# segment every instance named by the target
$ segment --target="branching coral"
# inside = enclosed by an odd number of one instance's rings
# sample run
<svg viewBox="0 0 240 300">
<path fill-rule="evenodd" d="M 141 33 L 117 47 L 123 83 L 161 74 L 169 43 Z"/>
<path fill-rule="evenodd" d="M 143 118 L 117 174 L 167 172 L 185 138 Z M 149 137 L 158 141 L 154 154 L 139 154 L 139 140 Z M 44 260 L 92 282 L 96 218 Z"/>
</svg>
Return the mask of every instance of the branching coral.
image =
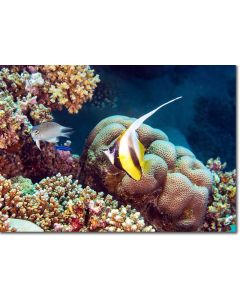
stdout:
<svg viewBox="0 0 240 300">
<path fill-rule="evenodd" d="M 84 103 L 92 99 L 93 93 L 99 81 L 99 76 L 94 74 L 94 70 L 93 70 L 88 66 L 68 66 L 60 65 L 58 66 L 41 66 L 37 67 L 37 70 L 40 71 L 44 79 L 43 91 L 49 95 L 43 100 L 45 105 L 59 109 L 62 109 L 63 106 L 67 108 L 70 113 L 77 113 L 81 108 Z"/>
<path fill-rule="evenodd" d="M 99 80 L 98 75 L 94 75 L 94 71 L 88 66 L 8 66 L 0 70 L 0 160 L 1 174 L 7 177 L 17 176 L 21 175 L 29 177 L 35 181 L 48 176 L 54 175 L 60 171 L 63 175 L 72 174 L 77 177 L 79 171 L 78 158 L 73 156 L 70 152 L 57 151 L 52 145 L 45 145 L 42 152 L 38 151 L 30 136 L 31 126 L 53 120 L 52 110 L 56 109 L 60 109 L 64 106 L 72 113 L 76 113 L 84 102 L 91 99 L 96 85 Z"/>
<path fill-rule="evenodd" d="M 31 127 L 31 122 L 34 124 L 49 121 L 53 119 L 49 109 L 42 105 L 37 105 L 35 97 L 22 98 L 22 100 L 15 101 L 12 95 L 7 91 L 0 91 L 0 149 L 7 149 L 11 152 L 14 148 L 18 148 L 22 143 L 21 141 L 29 135 Z"/>
<path fill-rule="evenodd" d="M 236 170 L 229 172 L 225 172 L 226 163 L 222 164 L 219 158 L 215 159 L 208 159 L 207 166 L 211 171 L 213 175 L 214 182 L 212 188 L 212 193 L 207 210 L 204 224 L 202 228 L 203 231 L 211 231 L 222 232 L 231 231 L 232 226 L 236 226 Z"/>
<path fill-rule="evenodd" d="M 5 214 L 4 216 L 0 210 L 0 232 L 16 232 L 16 229 L 12 228 L 9 222 L 9 218 L 8 215 Z"/>
<path fill-rule="evenodd" d="M 8 222 L 8 217 L 12 218 L 28 220 L 39 226 L 46 231 L 86 232 L 90 231 L 107 232 L 154 232 L 153 226 L 146 226 L 144 221 L 139 212 L 129 206 L 118 206 L 118 202 L 112 199 L 110 195 L 104 196 L 104 193 L 98 193 L 88 187 L 83 188 L 79 185 L 77 180 L 73 180 L 71 176 L 64 176 L 59 175 L 44 179 L 34 186 L 35 190 L 34 194 L 24 194 L 22 190 L 23 179 L 17 184 L 0 176 L 0 231 L 13 231 Z"/>
<path fill-rule="evenodd" d="M 92 99 L 94 90 L 100 80 L 98 75 L 95 75 L 93 69 L 86 65 L 81 65 L 77 66 L 73 65 L 43 65 L 41 66 L 13 66 L 3 70 L 2 80 L 4 83 L 4 87 L 12 91 L 14 95 L 23 97 L 29 94 L 37 96 L 39 102 L 49 108 L 61 110 L 64 106 L 70 113 L 77 113 L 81 108 L 84 103 Z M 13 81 L 14 86 L 11 85 Z"/>
<path fill-rule="evenodd" d="M 168 141 L 168 137 L 160 130 L 151 128 L 150 126 L 142 125 L 138 131 L 139 138 L 147 150 L 144 158 L 146 168 L 144 168 L 143 175 L 140 181 L 136 181 L 131 178 L 123 171 L 112 165 L 103 152 L 113 144 L 115 140 L 134 120 L 123 116 L 114 116 L 102 120 L 93 130 L 89 136 L 83 155 L 81 158 L 82 164 L 81 179 L 84 184 L 89 185 L 98 190 L 103 190 L 112 194 L 119 199 L 125 204 L 130 204 L 141 212 L 146 219 L 160 231 L 182 231 L 197 230 L 201 227 L 206 209 L 210 189 L 212 182 L 212 176 L 210 172 L 201 162 L 197 160 L 192 152 L 183 147 L 177 147 Z"/>
</svg>

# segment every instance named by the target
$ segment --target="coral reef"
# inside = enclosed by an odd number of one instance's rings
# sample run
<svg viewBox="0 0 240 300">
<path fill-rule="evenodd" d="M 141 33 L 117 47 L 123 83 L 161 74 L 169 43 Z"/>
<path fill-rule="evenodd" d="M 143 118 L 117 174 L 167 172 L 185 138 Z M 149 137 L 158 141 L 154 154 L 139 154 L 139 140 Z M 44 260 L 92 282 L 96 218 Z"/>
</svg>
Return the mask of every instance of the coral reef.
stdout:
<svg viewBox="0 0 240 300">
<path fill-rule="evenodd" d="M 3 82 L 2 85 L 13 93 L 15 97 L 22 97 L 30 94 L 38 97 L 38 103 L 41 103 L 48 108 L 61 110 L 64 106 L 68 111 L 70 113 L 77 113 L 82 107 L 84 103 L 92 99 L 94 90 L 97 86 L 98 82 L 100 82 L 99 76 L 94 74 L 94 70 L 86 65 L 41 65 L 37 66 L 10 66 L 2 70 L 2 77 L 0 74 L 0 78 Z"/>
<path fill-rule="evenodd" d="M 73 155 L 70 148 L 45 142 L 39 150 L 33 141 L 30 133 L 33 125 L 53 120 L 53 111 L 65 109 L 71 114 L 76 114 L 86 102 L 91 101 L 97 110 L 107 106 L 114 107 L 117 100 L 112 81 L 102 82 L 90 66 L 43 66 L 0 66 L 0 232 L 38 231 L 57 232 L 143 232 L 164 231 L 186 231 L 227 232 L 236 230 L 236 170 L 225 172 L 226 163 L 222 164 L 219 158 L 209 160 L 205 167 L 188 148 L 175 146 L 164 132 L 143 124 L 138 131 L 139 138 L 146 148 L 145 159 L 141 181 L 136 181 L 110 163 L 103 151 L 112 146 L 115 140 L 135 119 L 122 116 L 114 116 L 104 119 L 93 129 L 88 138 L 82 156 Z M 228 85 L 228 93 L 220 99 L 215 97 L 197 99 L 195 106 L 196 115 L 187 133 L 194 151 L 202 161 L 214 155 L 220 155 L 230 162 L 230 170 L 234 162 L 233 158 L 235 153 L 235 106 L 224 97 L 236 97 L 235 82 L 232 78 Z M 128 67 L 129 73 L 121 73 L 121 68 L 109 66 L 123 77 L 128 79 L 129 75 L 138 78 L 150 79 L 166 75 L 170 67 L 155 68 L 149 73 L 147 67 L 143 66 L 139 68 Z M 171 80 L 177 85 L 190 74 L 188 67 L 184 70 L 185 77 L 174 71 Z M 228 147 L 219 148 L 223 141 Z M 71 146 L 69 140 L 65 146 Z M 138 70 L 142 70 L 142 76 Z"/>
<path fill-rule="evenodd" d="M 45 143 L 40 151 L 31 141 L 25 141 L 21 149 L 16 153 L 9 153 L 6 151 L 4 152 L 0 150 L 0 174 L 5 177 L 10 178 L 18 176 L 23 176 L 29 178 L 35 182 L 36 182 L 46 177 L 56 175 L 59 171 L 63 175 L 68 175 L 72 174 L 75 179 L 79 176 L 80 169 L 79 160 L 79 156 L 75 155 L 72 155 L 70 151 L 63 151 L 55 149 L 54 145 Z"/>
<path fill-rule="evenodd" d="M 16 232 L 16 229 L 15 229 L 10 226 L 9 219 L 8 215 L 4 214 L 0 211 L 0 232 Z"/>
<path fill-rule="evenodd" d="M 228 232 L 232 230 L 232 228 L 236 227 L 236 169 L 230 172 L 225 172 L 226 163 L 222 164 L 219 158 L 215 159 L 208 159 L 207 166 L 211 171 L 213 175 L 214 182 L 212 188 L 212 192 L 210 197 L 204 224 L 203 223 L 202 231 L 219 232 Z"/>
<path fill-rule="evenodd" d="M 54 109 L 61 109 L 65 106 L 70 113 L 77 113 L 84 103 L 92 98 L 94 90 L 99 80 L 99 75 L 94 75 L 94 71 L 88 66 L 6 66 L 0 69 L 0 170 L 2 175 L 9 178 L 22 175 L 31 179 L 37 181 L 47 176 L 51 176 L 60 172 L 64 175 L 72 174 L 76 178 L 79 173 L 79 157 L 73 155 L 68 151 L 61 151 L 46 143 L 43 148 L 42 152 L 38 151 L 30 135 L 32 126 L 43 122 L 52 121 L 53 117 L 52 113 Z"/>
<path fill-rule="evenodd" d="M 28 223 L 17 222 L 16 219 L 29 221 L 40 227 L 45 231 L 66 232 L 86 232 L 90 231 L 107 232 L 155 232 L 153 226 L 146 226 L 143 217 L 134 209 L 129 206 L 119 206 L 117 202 L 109 195 L 106 196 L 102 193 L 97 193 L 89 187 L 83 188 L 79 185 L 77 180 L 73 180 L 71 176 L 64 176 L 58 174 L 55 176 L 45 178 L 33 186 L 35 191 L 31 194 L 25 194 L 23 190 L 26 186 L 26 182 L 22 178 L 14 183 L 10 180 L 0 176 L 0 231 L 4 232 L 15 231 L 22 231 L 27 228 L 34 228 L 29 226 L 35 226 Z M 18 224 L 18 229 L 10 225 Z M 27 184 L 31 185 L 29 180 Z M 34 227 L 36 231 L 39 228 Z"/>
<path fill-rule="evenodd" d="M 24 98 L 20 100 L 15 101 L 13 96 L 7 91 L 3 91 L 2 92 L 0 88 L 0 149 L 7 149 L 12 152 L 14 151 L 14 148 L 20 148 L 23 143 L 23 139 L 29 135 L 31 128 L 31 123 L 36 123 L 50 121 L 53 119 L 52 115 L 50 114 L 50 110 L 42 105 L 36 105 L 36 97 L 30 97 Z"/>
<path fill-rule="evenodd" d="M 116 139 L 135 119 L 122 116 L 114 116 L 102 120 L 93 130 L 89 136 L 85 148 L 84 153 L 81 158 L 81 182 L 86 185 L 89 185 L 96 190 L 102 190 L 108 192 L 117 198 L 124 204 L 130 204 L 142 213 L 145 219 L 160 231 L 191 231 L 198 230 L 202 225 L 205 212 L 212 183 L 212 177 L 211 173 L 201 162 L 197 160 L 192 152 L 184 147 L 176 146 L 169 142 L 168 137 L 161 130 L 155 129 L 147 125 L 142 125 L 138 130 L 139 139 L 144 145 L 147 150 L 145 154 L 145 167 L 141 181 L 136 181 L 132 179 L 123 171 L 118 169 L 109 162 L 103 151 L 112 145 Z"/>
</svg>

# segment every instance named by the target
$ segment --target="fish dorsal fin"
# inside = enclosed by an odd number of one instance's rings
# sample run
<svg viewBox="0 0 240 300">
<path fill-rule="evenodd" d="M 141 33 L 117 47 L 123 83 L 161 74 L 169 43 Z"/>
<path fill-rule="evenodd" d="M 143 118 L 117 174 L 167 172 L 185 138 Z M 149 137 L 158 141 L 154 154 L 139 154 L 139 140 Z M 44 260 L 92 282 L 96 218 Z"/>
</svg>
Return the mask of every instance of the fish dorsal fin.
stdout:
<svg viewBox="0 0 240 300">
<path fill-rule="evenodd" d="M 130 132 L 138 129 L 143 123 L 143 122 L 151 116 L 157 111 L 163 107 L 177 100 L 182 98 L 182 96 L 175 98 L 167 102 L 166 102 L 150 112 L 142 116 L 132 123 L 128 129 L 127 128 L 127 132 Z"/>
</svg>

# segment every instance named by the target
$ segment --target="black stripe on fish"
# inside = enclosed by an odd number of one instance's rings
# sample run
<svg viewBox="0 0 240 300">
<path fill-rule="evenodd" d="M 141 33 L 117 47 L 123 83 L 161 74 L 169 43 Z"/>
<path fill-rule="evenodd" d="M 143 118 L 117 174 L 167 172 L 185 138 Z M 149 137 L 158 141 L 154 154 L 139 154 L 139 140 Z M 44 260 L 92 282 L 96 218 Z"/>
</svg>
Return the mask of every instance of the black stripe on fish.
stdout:
<svg viewBox="0 0 240 300">
<path fill-rule="evenodd" d="M 141 166 L 139 160 L 135 151 L 132 147 L 129 147 L 130 155 L 133 162 L 136 168 L 141 172 L 142 172 Z"/>
<path fill-rule="evenodd" d="M 119 138 L 114 144 L 113 146 L 109 148 L 109 151 L 112 153 L 114 153 L 114 164 L 117 168 L 126 172 L 122 166 L 121 161 L 119 157 L 119 145 L 121 140 Z M 142 171 L 139 160 L 137 157 L 135 150 L 131 147 L 129 147 L 130 156 L 133 162 L 133 163 L 138 170 L 142 173 Z M 128 173 L 129 176 L 133 179 L 130 174 Z"/>
<path fill-rule="evenodd" d="M 141 172 L 141 166 L 139 161 L 139 157 L 138 159 L 137 154 L 134 148 L 134 144 L 133 137 L 132 135 L 129 140 L 130 145 L 128 145 L 129 150 L 131 158 L 133 162 L 133 163 L 137 169 Z M 137 138 L 137 134 L 136 132 L 136 136 Z"/>
<path fill-rule="evenodd" d="M 112 151 L 114 151 L 114 165 L 119 169 L 125 171 L 122 166 L 121 162 L 119 158 L 119 145 L 120 141 L 118 140 L 117 140 L 112 147 Z M 111 153 L 111 148 L 109 149 L 110 151 Z"/>
</svg>

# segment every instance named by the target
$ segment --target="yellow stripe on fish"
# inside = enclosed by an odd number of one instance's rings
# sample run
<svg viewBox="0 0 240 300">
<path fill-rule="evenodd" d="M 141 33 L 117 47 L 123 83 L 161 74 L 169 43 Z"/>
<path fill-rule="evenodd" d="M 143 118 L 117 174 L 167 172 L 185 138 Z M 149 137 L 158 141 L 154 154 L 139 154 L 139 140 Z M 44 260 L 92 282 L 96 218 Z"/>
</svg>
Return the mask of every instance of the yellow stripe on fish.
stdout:
<svg viewBox="0 0 240 300">
<path fill-rule="evenodd" d="M 142 171 L 142 166 L 144 162 L 144 157 L 145 149 L 142 143 L 137 139 L 137 135 L 131 135 L 129 138 L 127 134 L 123 134 L 123 135 L 118 142 L 119 144 L 118 156 L 117 158 L 123 170 L 127 172 L 129 176 L 136 180 L 140 180 L 141 179 Z"/>
<path fill-rule="evenodd" d="M 148 113 L 144 115 L 132 123 L 128 129 L 121 134 L 110 148 L 104 151 L 110 162 L 118 168 L 125 171 L 132 178 L 137 181 L 141 179 L 143 168 L 145 172 L 149 168 L 149 164 L 145 164 L 144 158 L 145 150 L 144 145 L 139 141 L 138 136 L 136 130 L 142 125 L 144 121 L 152 115 L 161 108 L 183 97 L 178 97 L 171 100 L 161 105 L 155 109 Z"/>
</svg>

